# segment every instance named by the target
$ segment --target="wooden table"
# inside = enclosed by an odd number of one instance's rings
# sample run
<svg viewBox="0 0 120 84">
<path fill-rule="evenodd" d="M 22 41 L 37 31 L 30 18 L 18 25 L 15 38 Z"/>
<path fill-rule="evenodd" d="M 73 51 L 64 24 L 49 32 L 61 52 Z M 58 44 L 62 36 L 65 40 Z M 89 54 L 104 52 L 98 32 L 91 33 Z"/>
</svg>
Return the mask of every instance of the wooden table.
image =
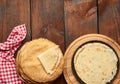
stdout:
<svg viewBox="0 0 120 84">
<path fill-rule="evenodd" d="M 115 40 L 119 45 L 120 43 L 120 0 L 99 0 L 99 2 L 96 1 L 98 0 L 0 0 L 0 42 L 4 42 L 7 38 L 13 28 L 14 27 L 18 25 L 26 23 L 27 31 L 28 32 L 26 38 L 24 42 L 34 39 L 42 37 L 46 38 L 58 44 L 64 53 L 69 44 L 78 37 L 89 33 L 97 33 L 106 35 L 110 37 Z M 63 74 L 52 84 L 66 84 Z"/>
</svg>

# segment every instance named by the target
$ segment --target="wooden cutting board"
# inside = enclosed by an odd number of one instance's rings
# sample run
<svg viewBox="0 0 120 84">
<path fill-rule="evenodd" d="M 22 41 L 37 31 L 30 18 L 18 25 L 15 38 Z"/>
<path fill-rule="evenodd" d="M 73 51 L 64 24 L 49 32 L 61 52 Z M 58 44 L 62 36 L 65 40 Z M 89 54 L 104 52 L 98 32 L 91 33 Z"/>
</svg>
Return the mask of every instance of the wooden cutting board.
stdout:
<svg viewBox="0 0 120 84">
<path fill-rule="evenodd" d="M 74 52 L 78 49 L 78 47 L 87 42 L 92 41 L 97 41 L 104 42 L 104 43 L 109 45 L 115 50 L 117 55 L 118 55 L 119 61 L 120 59 L 120 47 L 115 41 L 108 37 L 103 35 L 97 34 L 87 34 L 89 35 L 85 35 L 81 37 L 80 37 L 71 43 L 67 49 L 64 56 L 65 60 L 64 68 L 63 72 L 66 80 L 68 84 L 80 84 L 80 83 L 76 78 L 73 72 L 72 60 Z M 115 78 L 113 82 L 113 84 L 120 84 L 120 70 L 118 70 L 117 76 Z"/>
</svg>

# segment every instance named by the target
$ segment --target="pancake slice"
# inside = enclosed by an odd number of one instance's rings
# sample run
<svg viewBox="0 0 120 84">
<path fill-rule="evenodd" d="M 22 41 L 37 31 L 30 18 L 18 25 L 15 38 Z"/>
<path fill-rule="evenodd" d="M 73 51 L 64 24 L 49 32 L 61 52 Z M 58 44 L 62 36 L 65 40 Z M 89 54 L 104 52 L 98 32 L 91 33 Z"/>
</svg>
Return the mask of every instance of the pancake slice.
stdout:
<svg viewBox="0 0 120 84">
<path fill-rule="evenodd" d="M 59 64 L 60 60 L 60 56 L 62 55 L 59 55 L 60 51 L 59 50 L 59 46 L 54 46 L 50 48 L 49 48 L 45 51 L 38 55 L 38 59 L 39 59 L 42 65 L 46 72 L 46 73 L 51 74 L 53 74 L 55 72 L 56 68 Z"/>
</svg>

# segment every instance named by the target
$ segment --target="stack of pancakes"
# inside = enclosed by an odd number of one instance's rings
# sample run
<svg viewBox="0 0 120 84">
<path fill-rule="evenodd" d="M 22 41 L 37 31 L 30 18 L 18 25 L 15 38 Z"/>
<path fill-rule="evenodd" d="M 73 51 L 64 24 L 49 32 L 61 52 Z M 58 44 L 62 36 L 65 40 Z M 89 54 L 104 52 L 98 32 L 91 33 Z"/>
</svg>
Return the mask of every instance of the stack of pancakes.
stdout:
<svg viewBox="0 0 120 84">
<path fill-rule="evenodd" d="M 63 59 L 63 55 L 59 47 L 59 46 L 52 42 L 46 39 L 41 38 L 39 39 L 38 39 L 25 43 L 19 51 L 16 58 L 16 68 L 17 72 L 21 78 L 23 80 L 27 83 L 34 84 L 42 83 L 46 83 L 51 82 L 60 76 L 62 73 L 64 61 Z"/>
</svg>

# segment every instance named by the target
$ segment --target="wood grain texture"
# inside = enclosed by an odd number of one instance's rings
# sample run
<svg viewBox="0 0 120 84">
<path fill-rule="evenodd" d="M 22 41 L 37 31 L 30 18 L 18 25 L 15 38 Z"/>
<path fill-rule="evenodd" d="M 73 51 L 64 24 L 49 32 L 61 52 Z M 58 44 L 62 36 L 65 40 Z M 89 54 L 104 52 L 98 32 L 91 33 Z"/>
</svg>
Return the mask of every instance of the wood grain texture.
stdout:
<svg viewBox="0 0 120 84">
<path fill-rule="evenodd" d="M 65 1 L 61 0 L 35 0 L 37 1 L 31 0 L 31 19 L 32 23 L 31 21 L 32 25 L 31 23 L 32 27 L 32 39 L 36 39 L 42 37 L 42 38 L 46 38 L 54 42 L 59 45 L 60 45 L 60 47 L 64 53 L 64 4 L 63 2 Z M 52 83 L 53 84 L 66 84 L 65 80 L 62 74 L 57 80 Z"/>
<path fill-rule="evenodd" d="M 29 40 L 30 38 L 30 32 L 29 34 L 30 28 L 30 9 L 29 0 L 0 0 L 0 38 L 2 38 L 0 41 L 1 42 L 7 41 L 6 40 L 7 38 L 13 28 L 18 25 L 22 24 L 26 24 L 28 33 L 27 34 L 26 40 Z"/>
<path fill-rule="evenodd" d="M 4 10 L 4 6 L 1 5 L 3 5 L 3 1 L 0 1 L 0 42 L 3 42 L 3 31 L 2 24 L 3 20 L 2 17 L 3 19 Z"/>
<path fill-rule="evenodd" d="M 66 41 L 66 47 L 74 40 L 78 37 L 85 34 L 92 33 L 97 33 L 97 13 L 96 9 L 97 9 L 96 5 L 96 1 L 94 0 L 65 0 L 64 3 L 65 5 L 64 6 L 65 12 L 64 10 L 65 16 L 65 31 L 66 35 L 65 33 L 66 39 L 65 37 Z"/>
<path fill-rule="evenodd" d="M 120 44 L 120 0 L 99 0 L 99 30 L 100 32 L 98 33 L 106 35 L 110 37 Z"/>
<path fill-rule="evenodd" d="M 32 20 L 32 38 L 34 39 L 39 38 L 41 37 L 46 38 L 56 43 L 61 46 L 62 51 L 64 51 L 64 12 L 63 14 L 64 10 L 63 0 L 35 0 L 37 1 L 31 0 L 31 14 L 32 18 L 31 16 Z"/>
</svg>

